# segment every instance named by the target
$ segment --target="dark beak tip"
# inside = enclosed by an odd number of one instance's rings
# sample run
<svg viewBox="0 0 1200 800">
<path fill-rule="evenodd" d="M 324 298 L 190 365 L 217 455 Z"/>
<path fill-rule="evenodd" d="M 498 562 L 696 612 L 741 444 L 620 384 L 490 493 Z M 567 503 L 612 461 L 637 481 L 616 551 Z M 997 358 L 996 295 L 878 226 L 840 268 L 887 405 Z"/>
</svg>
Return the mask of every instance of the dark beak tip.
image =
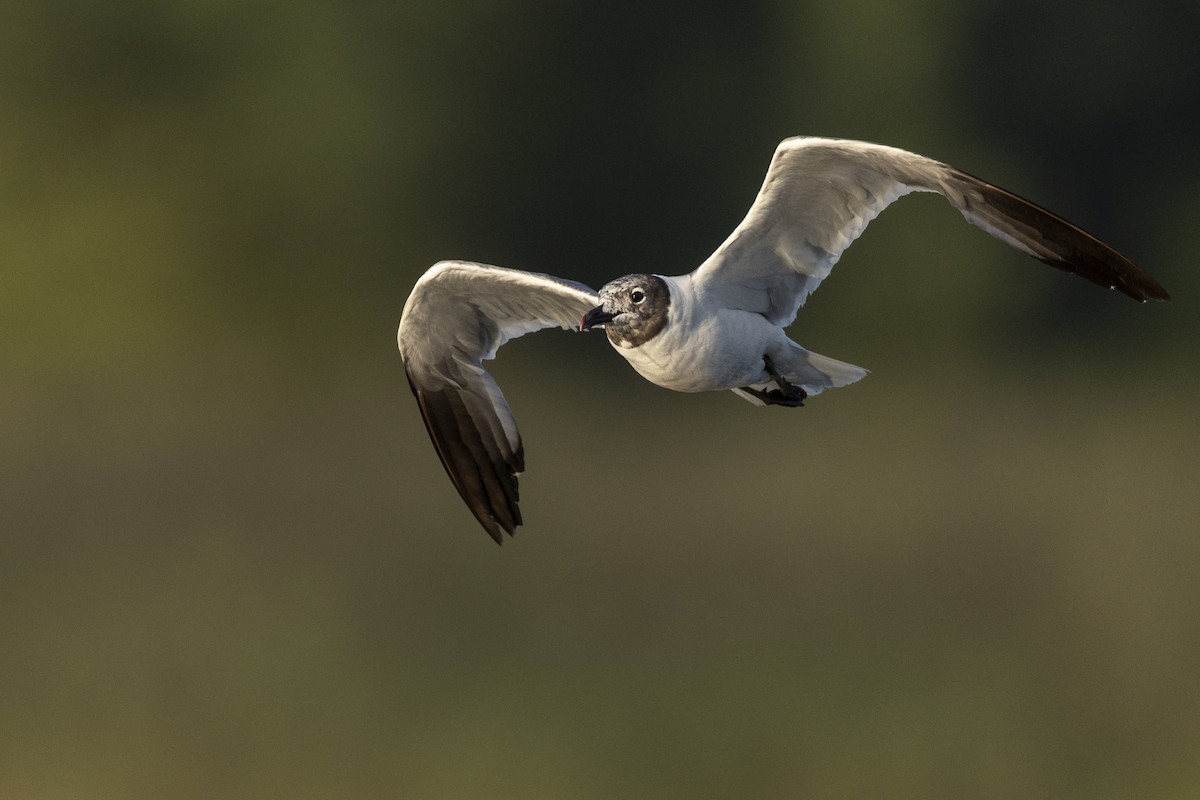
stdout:
<svg viewBox="0 0 1200 800">
<path fill-rule="evenodd" d="M 597 326 L 605 324 L 613 319 L 612 315 L 604 311 L 603 306 L 597 306 L 584 314 L 580 321 L 580 331 L 587 331 Z"/>
</svg>

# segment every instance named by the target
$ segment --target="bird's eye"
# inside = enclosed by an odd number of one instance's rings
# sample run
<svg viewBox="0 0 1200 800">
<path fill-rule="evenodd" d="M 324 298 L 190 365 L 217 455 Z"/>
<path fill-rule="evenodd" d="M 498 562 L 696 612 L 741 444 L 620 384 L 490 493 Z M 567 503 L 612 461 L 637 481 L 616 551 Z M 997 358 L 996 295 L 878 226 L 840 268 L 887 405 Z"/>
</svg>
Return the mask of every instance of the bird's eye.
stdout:
<svg viewBox="0 0 1200 800">
<path fill-rule="evenodd" d="M 645 294 L 642 290 L 638 289 L 634 289 L 630 294 L 630 298 L 634 304 L 638 304 L 642 303 L 645 299 Z"/>
</svg>

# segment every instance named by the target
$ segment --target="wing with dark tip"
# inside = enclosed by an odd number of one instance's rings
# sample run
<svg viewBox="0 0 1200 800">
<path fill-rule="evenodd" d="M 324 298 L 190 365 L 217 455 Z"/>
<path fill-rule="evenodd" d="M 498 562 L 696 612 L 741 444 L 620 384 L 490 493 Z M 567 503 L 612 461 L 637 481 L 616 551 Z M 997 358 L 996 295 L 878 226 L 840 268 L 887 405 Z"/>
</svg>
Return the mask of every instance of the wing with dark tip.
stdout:
<svg viewBox="0 0 1200 800">
<path fill-rule="evenodd" d="M 518 478 L 524 467 L 523 448 L 516 421 L 498 385 L 482 366 L 507 340 L 551 326 L 577 330 L 582 315 L 600 302 L 596 293 L 585 285 L 546 275 L 465 262 L 440 262 L 429 269 L 418 281 L 404 307 L 397 338 L 410 387 L 417 400 L 429 436 L 450 479 L 478 521 L 499 545 L 504 531 L 511 535 L 522 522 L 518 504 Z"/>
<path fill-rule="evenodd" d="M 841 255 L 879 213 L 898 198 L 914 191 L 936 192 L 944 196 L 972 224 L 1045 263 L 1140 300 L 1169 300 L 1166 290 L 1134 263 L 1090 234 L 1037 205 L 940 162 L 896 148 L 850 140 L 795 138 L 779 144 L 759 193 L 745 219 L 713 255 L 692 274 L 698 286 L 730 307 L 759 312 L 778 325 L 789 325 L 808 296 L 829 273 Z"/>
</svg>

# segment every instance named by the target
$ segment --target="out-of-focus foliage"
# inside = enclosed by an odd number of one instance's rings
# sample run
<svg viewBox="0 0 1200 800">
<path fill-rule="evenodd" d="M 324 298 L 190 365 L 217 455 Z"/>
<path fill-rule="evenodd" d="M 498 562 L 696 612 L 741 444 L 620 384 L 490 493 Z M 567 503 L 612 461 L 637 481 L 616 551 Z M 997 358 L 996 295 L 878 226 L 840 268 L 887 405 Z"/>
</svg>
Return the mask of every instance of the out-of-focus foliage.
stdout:
<svg viewBox="0 0 1200 800">
<path fill-rule="evenodd" d="M 1200 215 L 1200 55 L 1196 9 L 1116 2 L 666 3 L 131 2 L 17 4 L 0 27 L 0 461 L 0 797 L 996 797 L 1194 797 L 1200 790 L 1200 546 L 1196 230 Z M 794 337 L 818 351 L 872 368 L 870 379 L 794 410 L 755 409 L 729 396 L 679 396 L 645 384 L 597 337 L 548 332 L 509 344 L 494 367 L 525 430 L 530 469 L 523 481 L 526 528 L 501 551 L 475 525 L 442 473 L 405 387 L 392 333 L 415 278 L 438 258 L 470 258 L 601 282 L 630 270 L 690 271 L 741 219 L 779 138 L 804 133 L 872 139 L 934 155 L 1049 206 L 1125 251 L 1164 283 L 1177 302 L 1143 307 L 1032 262 L 966 225 L 933 197 L 908 198 L 878 219 L 800 316 Z"/>
</svg>

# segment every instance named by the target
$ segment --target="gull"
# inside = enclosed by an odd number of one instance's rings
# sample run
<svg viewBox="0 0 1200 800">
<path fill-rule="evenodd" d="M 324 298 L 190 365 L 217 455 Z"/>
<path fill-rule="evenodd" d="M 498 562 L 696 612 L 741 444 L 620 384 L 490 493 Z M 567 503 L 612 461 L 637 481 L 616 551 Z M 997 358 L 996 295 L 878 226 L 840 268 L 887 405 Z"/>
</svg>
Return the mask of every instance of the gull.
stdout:
<svg viewBox="0 0 1200 800">
<path fill-rule="evenodd" d="M 517 477 L 524 469 L 524 449 L 514 415 L 497 384 L 483 366 L 506 341 L 547 327 L 586 330 L 602 326 L 611 345 L 646 379 L 665 388 L 686 392 L 730 390 L 756 405 L 802 406 L 806 397 L 862 379 L 865 369 L 810 352 L 789 339 L 784 330 L 852 242 L 885 207 L 910 192 L 939 193 L 971 223 L 1038 260 L 1139 300 L 1170 300 L 1166 290 L 1130 260 L 1085 231 L 1033 203 L 939 161 L 893 147 L 851 140 L 797 137 L 779 143 L 757 196 L 745 217 L 718 249 L 694 271 L 685 275 L 634 274 L 616 278 L 596 292 L 584 284 L 544 274 L 460 261 L 437 262 L 417 281 L 403 309 L 397 339 L 409 383 L 438 456 L 457 491 L 483 528 L 499 544 L 521 524 Z"/>
</svg>

